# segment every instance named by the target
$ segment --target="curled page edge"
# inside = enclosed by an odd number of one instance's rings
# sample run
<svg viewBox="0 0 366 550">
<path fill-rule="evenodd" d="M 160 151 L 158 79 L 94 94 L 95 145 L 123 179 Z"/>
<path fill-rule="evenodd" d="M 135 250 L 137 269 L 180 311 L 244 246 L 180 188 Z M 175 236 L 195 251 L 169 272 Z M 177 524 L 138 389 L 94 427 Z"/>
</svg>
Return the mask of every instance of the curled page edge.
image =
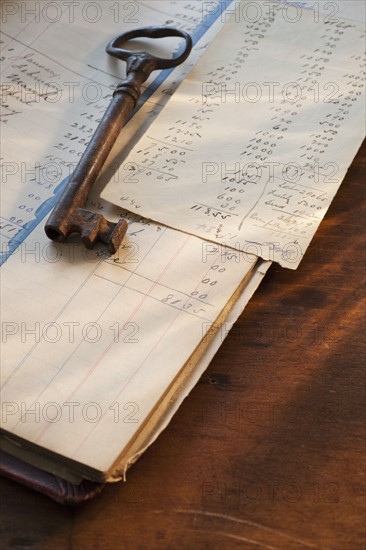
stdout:
<svg viewBox="0 0 366 550">
<path fill-rule="evenodd" d="M 218 330 L 201 357 L 197 359 L 195 352 L 169 389 L 165 399 L 166 406 L 158 406 L 158 414 L 161 407 L 165 411 L 160 413 L 160 418 L 151 432 L 148 431 L 148 427 L 140 433 L 131 447 L 131 454 L 119 464 L 111 477 L 107 478 L 107 483 L 122 481 L 126 481 L 128 468 L 136 461 L 157 438 L 168 425 L 184 400 L 191 392 L 207 368 L 223 342 L 222 331 Z M 233 306 L 228 306 L 223 310 L 225 330 L 225 337 L 243 311 L 264 277 L 272 263 L 271 261 L 261 260 L 259 257 L 257 266 L 251 273 L 249 280 L 241 291 Z M 190 370 L 187 378 L 187 368 Z"/>
</svg>

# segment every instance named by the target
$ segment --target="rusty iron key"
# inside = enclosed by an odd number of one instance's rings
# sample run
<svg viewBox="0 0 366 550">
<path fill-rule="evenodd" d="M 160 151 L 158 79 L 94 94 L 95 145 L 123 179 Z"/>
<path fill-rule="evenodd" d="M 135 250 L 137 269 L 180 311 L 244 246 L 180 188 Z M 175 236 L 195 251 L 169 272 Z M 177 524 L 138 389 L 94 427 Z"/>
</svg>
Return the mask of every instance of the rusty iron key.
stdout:
<svg viewBox="0 0 366 550">
<path fill-rule="evenodd" d="M 113 254 L 117 251 L 127 229 L 127 221 L 121 220 L 117 223 L 108 221 L 101 215 L 83 208 L 90 190 L 97 178 L 115 142 L 132 111 L 140 98 L 142 85 L 154 70 L 171 68 L 180 65 L 188 56 L 192 48 L 192 39 L 186 32 L 168 27 L 146 27 L 125 33 L 114 38 L 108 45 L 106 49 L 107 53 L 127 63 L 125 80 L 119 83 L 114 91 L 112 100 L 86 149 L 68 182 L 64 191 L 45 225 L 45 232 L 50 239 L 59 242 L 65 241 L 71 233 L 80 233 L 82 241 L 87 248 L 92 248 L 98 239 L 108 245 L 109 251 Z M 168 59 L 159 58 L 143 51 L 134 51 L 121 48 L 127 41 L 136 38 L 162 38 L 165 37 L 180 37 L 185 39 L 185 49 L 179 56 Z"/>
</svg>

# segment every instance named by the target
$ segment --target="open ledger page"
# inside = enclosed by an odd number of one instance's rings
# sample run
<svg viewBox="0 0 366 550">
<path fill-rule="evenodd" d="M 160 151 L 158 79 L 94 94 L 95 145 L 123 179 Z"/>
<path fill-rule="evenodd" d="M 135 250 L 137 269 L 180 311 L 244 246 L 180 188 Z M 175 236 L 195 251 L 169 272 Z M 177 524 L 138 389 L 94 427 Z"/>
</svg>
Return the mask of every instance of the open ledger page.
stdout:
<svg viewBox="0 0 366 550">
<path fill-rule="evenodd" d="M 274 3 L 255 3 L 244 0 L 231 5 L 232 15 L 184 81 L 166 108 L 134 148 L 119 170 L 119 177 L 108 184 L 102 196 L 116 204 L 170 226 L 207 239 L 278 262 L 283 266 L 295 269 L 329 206 L 352 160 L 363 140 L 365 131 L 364 60 L 365 29 L 362 23 L 315 11 Z"/>
<path fill-rule="evenodd" d="M 41 227 L 35 231 L 2 268 L 3 353 L 2 358 L 2 429 L 48 450 L 88 466 L 92 475 L 108 470 L 151 413 L 155 406 L 202 340 L 218 328 L 217 319 L 227 303 L 256 265 L 257 257 L 248 255 L 239 262 L 228 250 L 183 233 L 150 223 L 133 240 L 129 239 L 115 257 L 107 258 L 83 249 L 78 244 L 56 245 L 48 242 Z"/>
<path fill-rule="evenodd" d="M 112 258 L 100 247 L 88 252 L 76 240 L 60 245 L 48 241 L 43 230 L 44 220 L 83 150 L 109 100 L 112 88 L 124 70 L 123 66 L 108 58 L 104 52 L 105 45 L 114 34 L 138 25 L 171 24 L 188 29 L 197 37 L 209 29 L 216 18 L 208 15 L 201 25 L 202 7 L 188 2 L 154 2 L 150 7 L 138 1 L 138 22 L 128 11 L 128 23 L 121 29 L 121 18 L 114 18 L 116 6 L 131 8 L 132 2 L 104 3 L 97 34 L 91 32 L 92 25 L 85 19 L 69 21 L 69 13 L 51 24 L 43 14 L 22 13 L 25 3 L 14 4 L 21 11 L 7 14 L 2 36 L 3 76 L 1 121 L 4 141 L 2 171 L 2 293 L 1 434 L 3 447 L 26 458 L 29 450 L 47 456 L 45 466 L 51 470 L 56 462 L 69 480 L 83 476 L 102 481 L 114 475 L 121 455 L 143 429 L 143 436 L 131 452 L 135 455 L 155 437 L 154 424 L 146 434 L 146 426 L 164 395 L 171 401 L 171 406 L 165 405 L 159 429 L 166 423 L 193 383 L 195 365 L 201 373 L 222 340 L 221 324 L 241 311 L 265 272 L 253 254 L 236 255 L 222 247 L 121 211 L 100 199 L 98 185 L 93 191 L 88 204 L 114 220 L 123 215 L 129 218 L 128 234 L 118 253 Z M 182 67 L 164 81 L 158 76 L 157 93 L 148 100 L 122 133 L 105 172 L 111 171 L 126 142 L 155 115 L 187 69 Z"/>
</svg>

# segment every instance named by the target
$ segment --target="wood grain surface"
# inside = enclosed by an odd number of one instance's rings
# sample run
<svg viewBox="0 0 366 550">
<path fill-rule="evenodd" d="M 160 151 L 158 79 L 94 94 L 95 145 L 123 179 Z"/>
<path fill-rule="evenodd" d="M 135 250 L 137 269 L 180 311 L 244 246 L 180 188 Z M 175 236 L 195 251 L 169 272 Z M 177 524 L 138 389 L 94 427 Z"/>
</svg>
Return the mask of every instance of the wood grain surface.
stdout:
<svg viewBox="0 0 366 550">
<path fill-rule="evenodd" d="M 128 473 L 128 482 L 107 486 L 96 499 L 80 507 L 66 507 L 5 478 L 0 479 L 2 549 L 188 549 L 301 550 L 305 549 L 356 550 L 364 548 L 364 396 L 365 373 L 363 279 L 365 273 L 364 224 L 365 217 L 364 168 L 365 146 L 356 157 L 340 190 L 298 270 L 292 272 L 273 265 L 264 281 L 197 385 L 165 431 Z"/>
</svg>

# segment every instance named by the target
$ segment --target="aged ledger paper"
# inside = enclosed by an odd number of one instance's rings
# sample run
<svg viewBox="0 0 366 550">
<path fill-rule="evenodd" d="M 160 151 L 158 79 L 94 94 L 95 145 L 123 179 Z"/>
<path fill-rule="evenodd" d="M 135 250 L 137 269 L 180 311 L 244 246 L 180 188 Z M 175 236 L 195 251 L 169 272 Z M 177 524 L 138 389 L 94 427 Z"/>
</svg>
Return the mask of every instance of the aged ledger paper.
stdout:
<svg viewBox="0 0 366 550">
<path fill-rule="evenodd" d="M 4 4 L 2 43 L 2 103 L 1 118 L 3 139 L 1 224 L 2 244 L 2 268 L 1 448 L 31 463 L 76 482 L 83 478 L 111 482 L 124 476 L 127 467 L 159 433 L 196 382 L 262 278 L 269 264 L 248 253 L 240 258 L 223 247 L 152 222 L 109 205 L 100 198 L 96 187 L 87 206 L 103 211 L 110 219 L 129 218 L 129 233 L 117 254 L 111 257 L 100 247 L 88 252 L 75 240 L 61 245 L 48 241 L 43 232 L 44 220 L 61 191 L 109 101 L 114 86 L 123 75 L 124 65 L 109 58 L 103 50 L 113 35 L 138 26 L 170 24 L 190 31 L 198 45 L 191 61 L 200 54 L 219 14 L 202 16 L 201 4 L 162 1 L 153 3 L 103 2 L 96 35 L 91 20 L 99 14 L 89 11 L 81 18 L 75 15 L 88 4 L 78 3 L 73 14 L 66 10 L 58 17 L 51 11 L 37 13 L 41 3 L 27 4 L 28 13 L 21 12 L 25 3 Z M 145 103 L 123 132 L 109 162 L 111 172 L 123 148 L 149 123 L 169 97 L 188 67 L 183 67 L 165 77 L 159 75 L 145 92 Z"/>
<path fill-rule="evenodd" d="M 294 6 L 278 3 L 257 3 L 244 0 L 231 5 L 228 21 L 186 78 L 170 103 L 137 144 L 119 170 L 118 178 L 110 181 L 102 196 L 116 204 L 170 226 L 240 251 L 249 252 L 289 268 L 296 269 L 346 173 L 365 135 L 365 27 L 360 21 L 340 17 L 338 3 L 323 4 L 324 11 L 300 9 L 303 2 L 294 2 Z M 344 2 L 342 13 L 355 17 L 362 12 L 363 3 Z"/>
</svg>

